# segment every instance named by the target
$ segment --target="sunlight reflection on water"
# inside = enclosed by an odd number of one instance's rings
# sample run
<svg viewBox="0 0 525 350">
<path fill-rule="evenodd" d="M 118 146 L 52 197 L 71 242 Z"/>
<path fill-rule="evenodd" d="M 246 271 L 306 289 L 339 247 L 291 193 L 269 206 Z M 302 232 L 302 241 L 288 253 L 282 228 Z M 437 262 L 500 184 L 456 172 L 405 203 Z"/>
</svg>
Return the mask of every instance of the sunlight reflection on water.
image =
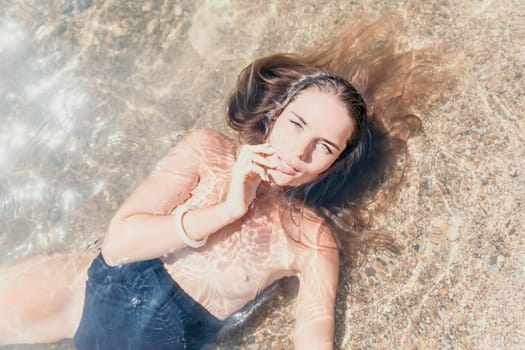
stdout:
<svg viewBox="0 0 525 350">
<path fill-rule="evenodd" d="M 400 9 L 409 24 L 401 41 L 413 48 L 447 42 L 468 54 L 461 61 L 462 96 L 450 96 L 424 111 L 425 135 L 409 145 L 414 156 L 414 168 L 402 193 L 402 205 L 394 206 L 385 223 L 404 249 L 401 256 L 385 251 L 370 255 L 357 270 L 343 274 L 336 326 L 336 340 L 342 348 L 404 348 L 409 344 L 422 348 L 460 348 L 465 346 L 513 349 L 523 344 L 519 308 L 507 305 L 522 305 L 522 293 L 516 293 L 523 281 L 522 180 L 523 159 L 521 155 L 523 120 L 519 102 L 522 97 L 523 0 L 505 0 L 492 7 L 492 1 L 477 2 L 368 0 L 358 1 L 303 0 L 299 2 L 275 0 L 174 1 L 148 0 L 138 2 L 97 0 L 0 1 L 0 262 L 44 252 L 82 250 L 101 237 L 115 209 L 187 129 L 211 127 L 225 131 L 223 120 L 225 98 L 240 68 L 253 58 L 271 52 L 300 52 L 340 30 L 354 15 L 363 11 L 378 14 Z M 291 330 L 292 307 L 274 309 L 264 326 L 239 335 L 252 348 L 286 348 Z M 70 341 L 51 345 L 12 347 L 8 349 L 74 349 Z M 451 212 L 462 221 L 450 220 Z"/>
<path fill-rule="evenodd" d="M 261 32 L 267 17 L 260 17 L 257 10 L 232 10 L 231 0 L 218 3 L 207 1 L 198 9 L 192 3 L 166 6 L 117 2 L 77 0 L 67 4 L 55 3 L 51 6 L 30 2 L 13 3 L 0 20 L 0 57 L 4 63 L 0 70 L 0 262 L 43 253 L 81 251 L 102 236 L 111 216 L 130 191 L 147 175 L 162 156 L 190 128 L 214 127 L 223 130 L 224 100 L 240 66 L 230 58 L 241 58 L 257 47 L 257 40 L 243 40 L 234 53 L 228 51 L 222 41 L 225 36 L 232 37 L 236 20 L 251 22 L 252 31 Z M 50 348 L 72 348 L 71 341 L 48 346 Z"/>
</svg>

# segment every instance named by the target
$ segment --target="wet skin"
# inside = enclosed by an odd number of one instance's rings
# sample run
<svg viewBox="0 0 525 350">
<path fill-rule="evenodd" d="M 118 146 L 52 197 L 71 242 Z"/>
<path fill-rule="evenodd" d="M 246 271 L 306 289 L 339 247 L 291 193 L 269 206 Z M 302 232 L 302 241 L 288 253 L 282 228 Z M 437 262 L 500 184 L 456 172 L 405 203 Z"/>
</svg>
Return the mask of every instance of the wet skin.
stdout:
<svg viewBox="0 0 525 350">
<path fill-rule="evenodd" d="M 257 152 L 262 146 L 243 146 L 215 131 L 203 130 L 192 132 L 163 158 L 152 173 L 121 206 L 115 217 L 124 212 L 129 216 L 137 215 L 140 223 L 155 222 L 162 226 L 145 225 L 140 233 L 139 246 L 157 247 L 160 243 L 154 240 L 175 234 L 171 211 L 183 202 L 200 209 L 223 203 L 241 203 L 230 200 L 232 189 L 246 191 L 245 185 L 256 189 L 242 216 L 211 234 L 204 248 L 194 249 L 187 247 L 159 254 L 170 274 L 186 292 L 218 318 L 224 319 L 254 298 L 259 291 L 284 275 L 298 275 L 300 283 L 296 309 L 295 344 L 298 349 L 316 344 L 316 348 L 331 348 L 333 341 L 334 306 L 338 271 L 338 253 L 334 239 L 329 229 L 307 209 L 292 220 L 287 211 L 289 203 L 281 194 L 282 186 L 290 186 L 310 181 L 328 168 L 344 148 L 352 133 L 352 122 L 338 100 L 332 96 L 315 90 L 303 92 L 286 108 L 274 124 L 267 141 L 271 144 L 271 151 Z M 6 344 L 18 342 L 45 342 L 73 336 L 81 316 L 86 270 L 94 256 L 73 254 L 33 258 L 14 266 L 0 267 L 0 274 L 8 281 L 0 291 L 4 303 L 0 302 L 0 312 L 18 316 L 0 323 L 0 335 Z M 138 233 L 134 224 L 112 235 L 117 247 L 128 246 L 127 237 Z M 244 156 L 253 157 L 251 172 L 235 166 L 242 148 Z M 235 171 L 247 182 L 239 187 L 232 179 Z M 22 301 L 28 299 L 47 308 L 36 308 Z M 20 283 L 20 271 L 27 271 L 27 282 Z M 167 233 L 155 236 L 156 227 Z M 137 260 L 139 255 L 129 254 Z"/>
<path fill-rule="evenodd" d="M 224 318 L 241 307 L 254 297 L 256 293 L 279 277 L 299 273 L 298 260 L 307 265 L 313 253 L 296 242 L 304 240 L 300 236 L 306 234 L 309 239 L 307 245 L 335 246 L 332 237 L 326 232 L 320 235 L 315 233 L 320 230 L 320 222 L 303 219 L 298 227 L 279 214 L 288 204 L 284 198 L 278 200 L 282 186 L 292 186 L 310 181 L 329 168 L 346 146 L 353 130 L 352 120 L 348 116 L 347 111 L 335 96 L 315 90 L 306 90 L 285 108 L 273 126 L 267 140 L 275 153 L 265 156 L 274 161 L 273 167 L 262 166 L 270 181 L 262 181 L 254 201 L 243 218 L 212 235 L 206 248 L 199 254 L 173 254 L 179 257 L 169 260 L 173 262 L 169 270 L 177 281 L 193 296 L 219 318 Z M 200 183 L 193 192 L 189 202 L 204 206 L 224 201 L 227 194 L 223 191 L 230 182 L 229 170 L 233 166 L 238 146 L 232 141 L 218 134 L 209 138 L 211 144 L 200 149 L 224 150 L 220 153 L 201 154 L 207 167 L 200 175 Z M 214 184 L 213 188 L 204 184 Z M 318 269 L 312 265 L 311 269 Z"/>
<path fill-rule="evenodd" d="M 218 318 L 225 318 L 255 297 L 256 293 L 282 276 L 298 274 L 298 261 L 305 261 L 312 253 L 309 249 L 305 249 L 297 240 L 301 240 L 301 231 L 308 230 L 313 242 L 319 242 L 321 246 L 334 246 L 332 239 L 328 232 L 320 232 L 320 223 L 307 219 L 300 220 L 301 226 L 297 227 L 280 214 L 287 203 L 284 198 L 278 199 L 281 193 L 280 188 L 263 183 L 259 188 L 257 196 L 243 218 L 223 228 L 209 237 L 207 245 L 201 249 L 195 250 L 188 248 L 170 254 L 165 261 L 168 270 L 175 280 L 194 298 Z M 211 205 L 223 201 L 227 194 L 224 190 L 228 185 L 230 178 L 228 171 L 235 160 L 238 145 L 218 133 L 210 138 L 212 132 L 208 132 L 209 148 L 200 147 L 200 152 L 204 149 L 224 150 L 220 154 L 212 153 L 202 154 L 206 159 L 206 166 L 200 174 L 200 180 L 186 203 L 200 207 Z"/>
</svg>

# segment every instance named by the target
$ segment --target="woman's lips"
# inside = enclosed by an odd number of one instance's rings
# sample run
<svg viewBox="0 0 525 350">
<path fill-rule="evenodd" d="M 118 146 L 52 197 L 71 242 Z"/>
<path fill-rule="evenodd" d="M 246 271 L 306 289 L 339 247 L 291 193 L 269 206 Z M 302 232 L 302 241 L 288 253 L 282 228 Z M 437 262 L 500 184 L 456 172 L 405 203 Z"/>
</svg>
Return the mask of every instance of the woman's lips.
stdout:
<svg viewBox="0 0 525 350">
<path fill-rule="evenodd" d="M 279 156 L 278 160 L 279 162 L 278 163 L 277 170 L 285 174 L 290 175 L 296 175 L 298 172 L 298 170 L 293 166 L 281 158 Z"/>
</svg>

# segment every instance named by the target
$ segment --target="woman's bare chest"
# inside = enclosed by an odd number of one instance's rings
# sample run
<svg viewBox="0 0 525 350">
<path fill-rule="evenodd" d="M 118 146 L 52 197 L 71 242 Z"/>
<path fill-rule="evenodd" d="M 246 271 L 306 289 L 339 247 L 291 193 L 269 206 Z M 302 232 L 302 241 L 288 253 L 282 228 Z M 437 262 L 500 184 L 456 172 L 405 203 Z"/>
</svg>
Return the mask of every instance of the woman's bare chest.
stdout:
<svg viewBox="0 0 525 350">
<path fill-rule="evenodd" d="M 288 269 L 290 265 L 290 258 L 287 238 L 279 225 L 275 223 L 270 215 L 260 215 L 257 208 L 252 208 L 243 220 L 228 226 L 216 233 L 208 239 L 208 243 L 203 249 L 193 250 L 189 248 L 181 252 L 178 257 L 173 257 L 171 266 L 176 270 L 191 272 L 196 270 L 201 274 L 205 269 L 207 274 L 212 274 L 223 280 L 228 280 L 230 276 L 245 281 L 254 281 L 259 280 L 267 274 L 277 269 Z"/>
<path fill-rule="evenodd" d="M 217 316 L 227 316 L 255 297 L 258 292 L 280 277 L 291 274 L 292 257 L 288 239 L 280 225 L 279 214 L 274 201 L 262 198 L 255 201 L 254 205 L 243 218 L 210 236 L 207 244 L 203 249 L 195 250 L 188 248 L 177 253 L 165 261 L 170 273 L 186 292 Z M 189 205 L 199 206 L 212 205 L 224 199 L 225 193 L 222 189 L 228 182 L 220 179 L 214 179 L 214 186 L 202 186 L 198 186 L 188 201 Z"/>
<path fill-rule="evenodd" d="M 238 232 L 232 232 L 224 240 L 216 242 L 210 242 L 211 246 L 198 251 L 187 250 L 181 252 L 180 256 L 173 258 L 171 263 L 167 264 L 167 269 L 176 282 L 191 296 L 215 315 L 220 318 L 224 318 L 241 308 L 258 294 L 262 290 L 279 278 L 290 274 L 290 255 L 286 244 L 268 234 L 265 230 L 245 230 Z M 218 234 L 227 236 L 227 231 Z"/>
</svg>

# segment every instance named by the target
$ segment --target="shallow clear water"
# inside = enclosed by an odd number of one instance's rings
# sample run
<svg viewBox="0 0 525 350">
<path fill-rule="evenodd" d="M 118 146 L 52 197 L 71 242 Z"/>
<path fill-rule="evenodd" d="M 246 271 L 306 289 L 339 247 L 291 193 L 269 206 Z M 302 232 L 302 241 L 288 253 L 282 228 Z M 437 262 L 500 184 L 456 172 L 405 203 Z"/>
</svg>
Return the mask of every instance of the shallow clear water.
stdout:
<svg viewBox="0 0 525 350">
<path fill-rule="evenodd" d="M 137 5 L 84 1 L 68 2 L 55 2 L 52 6 L 26 2 L 14 3 L 0 20 L 0 54 L 6 63 L 2 65 L 0 141 L 2 146 L 0 153 L 2 188 L 1 197 L 3 230 L 1 252 L 2 259 L 10 259 L 44 251 L 61 251 L 101 236 L 112 213 L 125 196 L 145 175 L 154 163 L 182 133 L 198 124 L 205 125 L 219 124 L 208 116 L 199 123 L 200 114 L 208 98 L 220 99 L 217 93 L 207 93 L 191 88 L 199 79 L 193 79 L 192 72 L 182 72 L 178 62 L 186 60 L 177 52 L 182 39 L 181 28 L 184 17 L 177 8 L 155 8 L 161 4 Z M 215 115 L 220 115 L 222 106 L 217 103 Z M 174 39 L 165 40 L 169 34 Z"/>
<path fill-rule="evenodd" d="M 224 100 L 240 68 L 250 60 L 249 53 L 259 45 L 252 39 L 236 45 L 232 36 L 229 44 L 236 52 L 230 52 L 221 40 L 234 30 L 232 21 L 243 21 L 252 18 L 251 25 L 261 25 L 266 19 L 257 19 L 257 8 L 246 10 L 228 1 L 208 1 L 203 3 L 154 1 L 143 2 L 78 0 L 74 1 L 56 1 L 46 4 L 31 1 L 3 2 L 0 24 L 0 181 L 0 262 L 12 261 L 22 257 L 46 253 L 78 251 L 93 249 L 117 207 L 166 152 L 188 129 L 210 127 L 223 130 Z M 59 347 L 72 348 L 71 341 L 64 341 Z"/>
<path fill-rule="evenodd" d="M 488 348 L 522 349 L 525 340 L 521 318 L 525 309 L 523 211 L 524 188 L 523 119 L 525 82 L 523 76 L 525 6 L 521 0 L 487 1 L 283 1 L 210 0 L 190 1 L 57 0 L 45 2 L 0 0 L 0 245 L 0 263 L 39 253 L 86 250 L 102 235 L 114 211 L 166 151 L 190 128 L 214 127 L 227 132 L 223 122 L 224 100 L 240 68 L 260 54 L 279 51 L 300 51 L 338 31 L 358 10 L 376 14 L 396 9 L 408 20 L 403 46 L 418 47 L 444 42 L 466 54 L 461 61 L 460 90 L 422 111 L 426 134 L 410 142 L 413 168 L 397 204 L 382 224 L 397 240 L 402 250 L 374 252 L 351 273 L 344 269 L 337 308 L 336 344 L 342 348 L 453 348 L 457 349 Z M 222 348 L 248 347 L 253 348 L 289 348 L 294 310 L 290 307 L 269 310 L 261 327 L 254 325 L 236 335 L 237 339 Z M 55 345 L 17 346 L 12 349 L 73 349 L 69 340 Z"/>
</svg>

